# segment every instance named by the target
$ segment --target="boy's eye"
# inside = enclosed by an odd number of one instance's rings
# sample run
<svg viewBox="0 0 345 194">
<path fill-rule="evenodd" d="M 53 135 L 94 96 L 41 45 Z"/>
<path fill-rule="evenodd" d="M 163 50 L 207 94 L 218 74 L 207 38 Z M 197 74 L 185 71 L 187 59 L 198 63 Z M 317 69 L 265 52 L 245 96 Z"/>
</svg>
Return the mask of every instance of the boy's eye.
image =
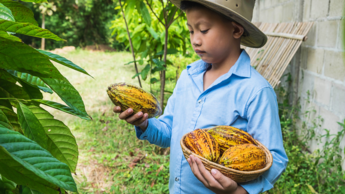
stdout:
<svg viewBox="0 0 345 194">
<path fill-rule="evenodd" d="M 191 34 L 195 33 L 193 31 L 189 31 L 190 35 Z"/>
<path fill-rule="evenodd" d="M 208 32 L 209 28 L 208 30 L 200 31 L 200 32 L 204 34 Z"/>
</svg>

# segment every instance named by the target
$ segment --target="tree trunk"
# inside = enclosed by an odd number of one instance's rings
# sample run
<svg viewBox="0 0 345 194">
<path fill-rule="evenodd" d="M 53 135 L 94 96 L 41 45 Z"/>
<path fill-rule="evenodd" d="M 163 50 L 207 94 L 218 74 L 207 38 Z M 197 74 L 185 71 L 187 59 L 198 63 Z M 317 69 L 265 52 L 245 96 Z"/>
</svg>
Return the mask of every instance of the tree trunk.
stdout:
<svg viewBox="0 0 345 194">
<path fill-rule="evenodd" d="M 161 89 L 160 93 L 161 91 L 160 100 L 161 102 L 160 103 L 163 111 L 164 107 L 164 98 L 165 82 L 165 77 L 166 73 L 165 70 L 163 70 L 161 76 Z M 164 65 L 165 69 L 167 67 L 166 63 L 167 57 L 167 52 L 168 36 L 168 29 L 169 27 L 166 23 L 165 30 L 165 36 L 164 53 L 164 57 L 163 62 L 164 60 Z"/>
<path fill-rule="evenodd" d="M 42 13 L 42 24 L 41 28 L 44 29 L 45 29 L 45 15 L 46 14 Z M 41 50 L 45 50 L 45 38 L 42 38 L 41 43 Z"/>
</svg>

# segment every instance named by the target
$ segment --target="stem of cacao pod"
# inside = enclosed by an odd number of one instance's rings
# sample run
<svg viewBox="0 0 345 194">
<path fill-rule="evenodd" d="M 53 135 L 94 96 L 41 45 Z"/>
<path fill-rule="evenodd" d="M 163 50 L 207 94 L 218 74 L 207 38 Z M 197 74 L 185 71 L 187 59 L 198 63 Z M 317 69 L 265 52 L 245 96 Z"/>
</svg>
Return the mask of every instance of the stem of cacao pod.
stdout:
<svg viewBox="0 0 345 194">
<path fill-rule="evenodd" d="M 121 0 L 119 0 L 119 2 L 121 9 L 123 17 L 125 22 L 126 28 L 127 33 L 130 45 L 133 58 L 134 62 L 135 70 L 136 70 L 136 74 L 140 73 L 138 71 L 138 69 L 137 67 L 135 55 L 132 42 L 129 31 L 128 26 L 125 15 L 123 10 L 123 6 L 122 5 Z M 142 88 L 140 77 L 138 74 L 137 78 L 138 77 L 139 86 Z"/>
</svg>

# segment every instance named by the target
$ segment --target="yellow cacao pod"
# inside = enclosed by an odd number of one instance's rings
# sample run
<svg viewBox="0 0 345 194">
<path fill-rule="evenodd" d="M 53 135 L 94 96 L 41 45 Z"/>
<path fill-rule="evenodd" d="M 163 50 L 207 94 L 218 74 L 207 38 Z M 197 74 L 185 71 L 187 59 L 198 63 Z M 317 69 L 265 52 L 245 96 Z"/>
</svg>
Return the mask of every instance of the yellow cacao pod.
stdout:
<svg viewBox="0 0 345 194">
<path fill-rule="evenodd" d="M 246 144 L 252 144 L 257 145 L 257 144 L 250 134 L 240 129 L 234 127 L 228 126 L 217 126 L 208 130 L 208 134 L 209 133 L 215 138 L 219 145 L 222 153 L 226 152 L 224 151 L 235 145 Z"/>
<path fill-rule="evenodd" d="M 208 160 L 215 162 L 219 159 L 220 155 L 220 151 L 219 146 L 217 142 L 210 134 L 205 131 L 200 129 L 196 129 L 188 134 L 185 139 L 185 143 L 186 147 L 196 154 L 203 157 Z"/>
<path fill-rule="evenodd" d="M 264 168 L 266 165 L 266 155 L 264 151 L 259 147 L 252 144 L 242 144 L 240 145 L 236 145 L 231 147 L 224 152 L 219 161 L 219 164 L 223 165 L 223 166 L 243 171 L 249 171 L 258 170 Z"/>
<path fill-rule="evenodd" d="M 120 106 L 122 111 L 124 111 L 128 109 L 128 108 L 132 108 L 134 114 L 141 111 L 144 113 L 148 113 L 148 117 L 151 118 L 161 114 L 161 108 L 158 101 L 155 96 L 148 92 L 147 92 L 140 88 L 129 84 L 123 83 L 117 83 L 108 87 L 108 88 L 107 92 L 109 97 L 116 106 Z"/>
</svg>

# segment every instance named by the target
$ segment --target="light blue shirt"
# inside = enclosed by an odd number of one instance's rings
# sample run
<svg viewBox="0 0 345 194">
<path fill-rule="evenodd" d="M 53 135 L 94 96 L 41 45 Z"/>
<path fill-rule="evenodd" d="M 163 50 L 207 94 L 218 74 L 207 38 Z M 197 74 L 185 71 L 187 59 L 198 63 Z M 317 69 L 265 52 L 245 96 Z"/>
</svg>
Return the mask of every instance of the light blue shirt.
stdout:
<svg viewBox="0 0 345 194">
<path fill-rule="evenodd" d="M 158 119 L 154 118 L 149 119 L 148 126 L 145 132 L 136 127 L 136 133 L 138 138 L 142 140 L 146 140 L 161 147 L 170 147 L 170 172 L 169 189 L 171 194 L 193 194 L 198 193 L 205 194 L 214 193 L 207 188 L 194 176 L 189 165 L 182 152 L 180 141 L 183 135 L 198 128 L 207 128 L 219 125 L 229 125 L 246 131 L 270 150 L 273 156 L 273 163 L 271 168 L 258 178 L 250 182 L 240 185 L 251 194 L 263 192 L 272 188 L 274 184 L 286 167 L 288 160 L 283 145 L 276 95 L 272 87 L 250 64 L 250 58 L 244 49 L 242 51 L 240 57 L 227 73 L 221 76 L 207 89 L 203 91 L 203 76 L 205 72 L 210 65 L 201 60 L 195 62 L 187 66 L 187 69 L 183 71 L 169 100 L 163 114 Z"/>
</svg>

